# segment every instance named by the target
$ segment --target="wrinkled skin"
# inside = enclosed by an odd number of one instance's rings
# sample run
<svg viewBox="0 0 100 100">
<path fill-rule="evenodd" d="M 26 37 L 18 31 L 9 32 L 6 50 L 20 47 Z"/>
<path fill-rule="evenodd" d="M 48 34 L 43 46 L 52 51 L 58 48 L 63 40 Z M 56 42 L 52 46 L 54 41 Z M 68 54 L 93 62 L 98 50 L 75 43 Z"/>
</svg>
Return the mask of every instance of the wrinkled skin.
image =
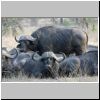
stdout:
<svg viewBox="0 0 100 100">
<path fill-rule="evenodd" d="M 95 51 L 89 51 L 79 56 L 72 56 L 68 58 L 66 58 L 63 62 L 62 61 L 60 65 L 59 72 L 60 76 L 65 76 L 65 75 L 69 76 L 69 75 L 73 76 L 80 75 L 80 76 L 89 75 L 89 76 L 98 75 L 98 50 L 93 50 Z"/>
<path fill-rule="evenodd" d="M 74 28 L 67 28 L 63 26 L 45 26 L 47 27 L 43 27 L 39 29 L 31 34 L 32 37 L 37 38 L 36 41 L 37 42 L 33 44 L 35 45 L 34 52 L 35 50 L 40 52 L 38 53 L 40 54 L 44 53 L 42 52 L 50 51 L 50 50 L 54 52 L 54 53 L 58 53 L 62 52 L 66 54 L 67 55 L 72 54 L 70 53 L 75 53 L 76 55 L 80 55 L 86 51 L 87 44 L 88 42 L 88 38 L 87 34 L 86 34 L 78 29 Z"/>
</svg>

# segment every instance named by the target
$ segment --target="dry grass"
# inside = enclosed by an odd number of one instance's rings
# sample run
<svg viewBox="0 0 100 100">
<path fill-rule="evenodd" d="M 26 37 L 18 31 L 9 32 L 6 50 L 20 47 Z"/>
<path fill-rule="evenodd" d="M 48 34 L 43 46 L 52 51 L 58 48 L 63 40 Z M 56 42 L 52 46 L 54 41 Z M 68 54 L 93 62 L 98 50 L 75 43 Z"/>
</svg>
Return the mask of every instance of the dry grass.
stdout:
<svg viewBox="0 0 100 100">
<path fill-rule="evenodd" d="M 26 76 L 21 77 L 20 75 L 19 77 L 15 78 L 17 77 L 9 78 L 4 78 L 3 77 L 2 82 L 98 82 L 98 77 L 97 76 L 89 77 L 90 76 L 79 77 L 71 78 L 73 77 L 67 78 L 69 77 L 64 77 L 56 79 L 52 79 L 50 78 L 46 79 L 42 79 L 34 78 L 35 77 L 31 78 L 27 78 Z"/>
<path fill-rule="evenodd" d="M 10 35 L 6 35 L 2 36 L 2 47 L 7 47 L 9 49 L 15 48 L 18 43 L 15 41 L 15 36 L 12 36 L 11 33 L 7 33 Z M 29 35 L 38 28 L 36 27 L 30 27 L 28 28 L 24 27 L 23 32 L 24 34 L 28 34 Z"/>
<path fill-rule="evenodd" d="M 93 45 L 98 46 L 98 32 L 89 32 L 88 35 L 88 44 L 89 44 Z"/>
<path fill-rule="evenodd" d="M 12 35 L 8 36 L 10 37 L 4 36 L 2 38 L 2 47 L 7 47 L 9 49 L 15 48 L 18 43 L 17 43 Z"/>
<path fill-rule="evenodd" d="M 70 78 L 66 77 L 62 78 L 58 78 L 57 80 L 53 79 L 40 79 L 32 78 L 28 78 L 25 76 L 20 76 L 20 74 L 18 78 L 15 77 L 11 78 L 4 78 L 3 77 L 2 82 L 97 82 L 98 81 L 98 77 L 97 76 L 91 77 L 86 76 L 82 77 Z M 2 47 L 7 47 L 7 48 L 11 49 L 15 47 L 16 47 L 17 43 L 12 35 L 8 35 L 10 36 L 3 36 L 2 39 Z M 88 44 L 90 44 L 98 46 L 98 32 L 93 33 L 95 32 L 89 32 L 88 34 L 89 40 Z M 24 29 L 24 33 L 29 34 L 31 34 L 33 31 L 34 30 L 38 29 L 34 27 L 29 27 L 31 28 L 26 28 Z"/>
</svg>

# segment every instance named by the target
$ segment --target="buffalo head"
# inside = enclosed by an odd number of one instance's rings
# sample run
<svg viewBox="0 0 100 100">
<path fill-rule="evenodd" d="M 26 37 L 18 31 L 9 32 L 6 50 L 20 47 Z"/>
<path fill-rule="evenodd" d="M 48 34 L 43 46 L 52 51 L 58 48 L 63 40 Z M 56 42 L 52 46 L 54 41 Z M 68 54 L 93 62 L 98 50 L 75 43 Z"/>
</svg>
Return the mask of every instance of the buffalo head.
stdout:
<svg viewBox="0 0 100 100">
<path fill-rule="evenodd" d="M 52 52 L 45 52 L 40 56 L 33 56 L 33 59 L 38 61 L 42 62 L 44 70 L 42 71 L 47 73 L 45 74 L 49 76 L 50 75 L 53 79 L 54 78 L 58 76 L 59 62 L 63 61 L 65 59 L 65 55 L 63 53 L 62 55 L 64 56 L 59 57 L 55 56 L 57 55 Z M 49 75 L 47 74 L 49 73 Z"/>
<path fill-rule="evenodd" d="M 15 37 L 16 42 L 20 43 L 17 45 L 17 48 L 21 49 L 19 50 L 23 52 L 32 51 L 34 48 L 34 41 L 37 39 L 32 37 L 33 36 L 25 35 L 21 35 L 17 37 Z"/>
</svg>

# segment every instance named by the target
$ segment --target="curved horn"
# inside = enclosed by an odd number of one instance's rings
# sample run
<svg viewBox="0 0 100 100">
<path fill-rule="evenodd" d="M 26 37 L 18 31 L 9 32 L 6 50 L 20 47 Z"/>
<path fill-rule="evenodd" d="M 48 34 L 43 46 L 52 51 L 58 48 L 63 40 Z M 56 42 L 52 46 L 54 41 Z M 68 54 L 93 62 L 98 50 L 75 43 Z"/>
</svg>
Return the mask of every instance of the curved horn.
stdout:
<svg viewBox="0 0 100 100">
<path fill-rule="evenodd" d="M 16 35 L 15 37 L 15 41 L 18 42 Z"/>
<path fill-rule="evenodd" d="M 66 55 L 64 53 L 60 52 L 61 55 L 62 53 L 62 57 L 57 57 L 57 61 L 59 62 L 63 61 L 66 57 Z"/>
<path fill-rule="evenodd" d="M 2 55 L 5 55 L 7 52 L 7 50 L 2 49 Z"/>
<path fill-rule="evenodd" d="M 67 58 L 66 57 L 65 53 L 61 52 L 60 52 L 63 56 L 63 60 Z"/>
<path fill-rule="evenodd" d="M 19 50 L 15 48 L 9 51 L 10 56 L 11 55 L 13 55 L 13 58 L 17 57 L 19 53 Z M 15 56 L 14 57 L 14 55 L 15 55 Z"/>
<path fill-rule="evenodd" d="M 7 53 L 11 56 L 8 58 L 16 58 L 18 55 L 18 51 L 15 47 L 13 50 L 9 51 L 9 53 Z M 13 54 L 11 53 L 14 52 Z"/>
<path fill-rule="evenodd" d="M 19 52 L 15 49 L 14 49 L 16 53 L 14 54 L 10 54 L 10 52 L 2 51 L 2 55 L 3 55 L 9 58 L 13 58 L 12 59 L 17 57 L 18 53 Z"/>
<path fill-rule="evenodd" d="M 23 36 L 25 35 L 20 34 L 22 35 L 15 36 L 16 43 L 17 42 L 18 42 L 22 39 L 23 41 Z"/>
<path fill-rule="evenodd" d="M 17 42 L 19 42 L 23 36 L 24 35 L 17 35 L 19 36 L 15 36 L 16 43 Z"/>
<path fill-rule="evenodd" d="M 23 34 L 20 35 L 16 37 L 15 38 L 16 42 L 20 42 L 21 40 L 25 40 L 34 41 L 38 38 L 35 38 L 29 35 L 21 35 Z"/>
<path fill-rule="evenodd" d="M 60 62 L 65 59 L 65 55 L 66 54 L 60 53 L 63 54 L 63 57 L 57 57 L 56 54 L 51 51 L 49 52 L 45 52 L 43 53 L 41 58 L 49 57 L 53 57 L 56 61 Z"/>
</svg>

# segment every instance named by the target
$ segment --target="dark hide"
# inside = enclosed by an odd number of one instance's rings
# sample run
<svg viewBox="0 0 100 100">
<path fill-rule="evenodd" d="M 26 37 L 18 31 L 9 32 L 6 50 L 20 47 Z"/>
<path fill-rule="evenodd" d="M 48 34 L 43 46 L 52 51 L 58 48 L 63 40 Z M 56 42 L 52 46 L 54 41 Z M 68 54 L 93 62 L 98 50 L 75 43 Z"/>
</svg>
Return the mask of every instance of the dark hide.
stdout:
<svg viewBox="0 0 100 100">
<path fill-rule="evenodd" d="M 37 78 L 49 78 L 47 77 L 56 78 L 58 75 L 58 71 L 59 67 L 57 62 L 53 59 L 52 60 L 51 66 L 49 68 L 45 62 L 46 61 L 49 59 L 42 59 L 38 61 L 30 60 L 31 59 L 27 60 L 27 61 L 24 66 L 23 69 L 24 73 L 29 77 L 33 76 Z"/>
<path fill-rule="evenodd" d="M 40 53 L 41 54 L 46 51 L 53 51 L 55 53 L 63 52 L 67 55 L 69 55 L 71 53 L 76 53 L 78 55 L 83 54 L 81 53 L 85 52 L 88 40 L 88 39 L 87 35 L 83 32 L 77 29 L 73 28 L 68 28 L 60 26 L 45 26 L 47 27 L 43 27 L 32 33 L 32 36 L 35 38 L 37 38 L 35 46 L 34 51 L 39 51 Z"/>
<path fill-rule="evenodd" d="M 65 76 L 65 75 L 69 76 L 70 75 L 74 76 L 79 75 L 84 75 L 82 76 L 86 75 L 93 76 L 94 75 L 98 75 L 98 51 L 96 50 L 92 51 L 89 51 L 79 56 L 74 56 L 66 58 L 65 60 L 60 63 L 60 65 L 59 72 L 60 76 Z"/>
</svg>

